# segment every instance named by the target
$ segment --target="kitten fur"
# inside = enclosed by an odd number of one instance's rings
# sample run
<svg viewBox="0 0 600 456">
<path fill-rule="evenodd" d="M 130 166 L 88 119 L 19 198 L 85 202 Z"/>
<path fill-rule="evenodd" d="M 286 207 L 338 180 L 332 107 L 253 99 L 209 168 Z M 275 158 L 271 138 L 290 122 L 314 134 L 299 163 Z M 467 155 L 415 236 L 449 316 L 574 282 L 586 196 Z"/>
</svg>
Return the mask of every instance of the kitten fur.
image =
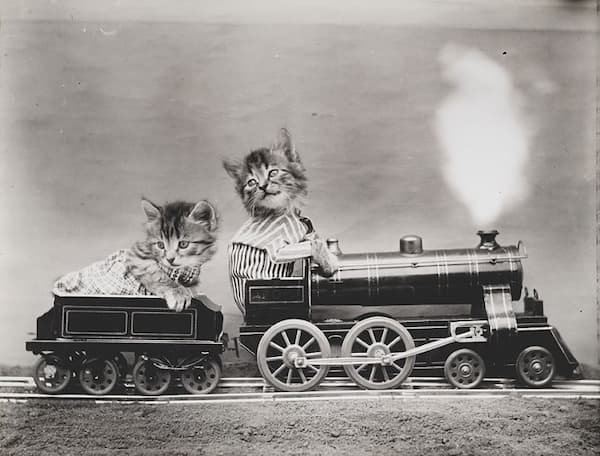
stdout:
<svg viewBox="0 0 600 456">
<path fill-rule="evenodd" d="M 190 305 L 191 299 L 199 293 L 199 280 L 200 266 L 210 259 L 216 251 L 216 234 L 219 222 L 216 210 L 209 202 L 203 200 L 195 204 L 179 201 L 159 206 L 146 199 L 142 199 L 142 208 L 146 216 L 145 228 L 146 238 L 135 243 L 131 249 L 119 250 L 102 260 L 65 275 L 55 282 L 53 290 L 54 294 L 114 294 L 145 295 L 152 294 L 165 299 L 169 308 L 179 311 Z"/>
<path fill-rule="evenodd" d="M 286 212 L 299 213 L 303 200 L 307 193 L 307 179 L 304 167 L 292 143 L 290 133 L 285 129 L 281 129 L 277 141 L 269 148 L 260 148 L 253 150 L 240 161 L 230 160 L 224 160 L 223 165 L 228 174 L 234 179 L 236 189 L 248 213 L 252 216 L 262 217 Z M 269 175 L 270 170 L 277 170 L 275 175 Z M 251 182 L 255 185 L 247 185 Z"/>
<path fill-rule="evenodd" d="M 197 279 L 186 285 L 172 279 L 163 269 L 182 269 L 199 267 L 210 259 L 216 253 L 216 233 L 218 226 L 218 216 L 214 207 L 208 201 L 201 201 L 197 204 L 179 201 L 159 206 L 146 199 L 142 199 L 142 206 L 147 218 L 145 225 L 146 239 L 135 243 L 128 255 L 129 272 L 135 277 L 153 294 L 165 299 L 170 309 L 180 310 L 188 306 L 199 282 Z"/>
<path fill-rule="evenodd" d="M 294 261 L 309 257 L 318 264 L 322 273 L 328 277 L 337 270 L 337 259 L 328 250 L 325 243 L 312 231 L 312 224 L 308 219 L 301 217 L 300 210 L 307 192 L 307 180 L 305 169 L 286 129 L 281 129 L 277 139 L 271 147 L 254 149 L 241 160 L 226 160 L 222 162 L 226 171 L 234 181 L 236 190 L 250 216 L 232 238 L 228 248 L 230 278 L 235 301 L 243 315 L 245 311 L 245 281 L 249 279 L 292 276 Z"/>
</svg>

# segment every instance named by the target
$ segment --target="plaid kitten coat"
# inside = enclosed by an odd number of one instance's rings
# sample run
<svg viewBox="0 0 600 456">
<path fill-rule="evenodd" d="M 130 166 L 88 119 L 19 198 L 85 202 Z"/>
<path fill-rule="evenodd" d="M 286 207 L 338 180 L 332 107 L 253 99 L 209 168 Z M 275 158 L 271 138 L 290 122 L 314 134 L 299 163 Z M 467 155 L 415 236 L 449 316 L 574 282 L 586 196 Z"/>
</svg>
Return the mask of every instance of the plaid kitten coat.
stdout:
<svg viewBox="0 0 600 456">
<path fill-rule="evenodd" d="M 127 257 L 128 253 L 125 249 L 115 252 L 103 260 L 94 263 L 80 270 L 68 273 L 55 282 L 52 292 L 57 295 L 72 294 L 95 295 L 151 295 L 151 293 L 143 286 L 141 282 L 130 273 L 127 264 Z"/>
</svg>

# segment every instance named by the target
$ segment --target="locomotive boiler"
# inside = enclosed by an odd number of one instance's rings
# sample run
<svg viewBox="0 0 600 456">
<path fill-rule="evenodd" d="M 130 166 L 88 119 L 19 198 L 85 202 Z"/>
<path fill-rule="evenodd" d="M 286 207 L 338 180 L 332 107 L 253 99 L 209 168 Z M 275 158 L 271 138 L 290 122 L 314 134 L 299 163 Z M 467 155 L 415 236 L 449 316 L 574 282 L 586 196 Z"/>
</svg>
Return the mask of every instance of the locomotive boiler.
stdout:
<svg viewBox="0 0 600 456">
<path fill-rule="evenodd" d="M 416 374 L 433 374 L 442 371 L 451 384 L 463 389 L 478 386 L 486 375 L 514 376 L 530 387 L 548 386 L 557 373 L 567 376 L 576 375 L 577 362 L 559 335 L 543 314 L 543 303 L 536 294 L 523 296 L 523 311 L 517 314 L 513 306 L 523 295 L 523 260 L 527 255 L 523 242 L 503 247 L 496 242 L 497 231 L 478 231 L 480 241 L 474 248 L 438 250 L 424 250 L 421 238 L 413 235 L 402 237 L 398 251 L 375 253 L 342 253 L 337 241 L 329 239 L 328 246 L 339 260 L 339 270 L 331 277 L 323 277 L 316 266 L 305 265 L 302 277 L 267 280 L 249 280 L 246 284 L 246 325 L 240 328 L 240 341 L 250 352 L 255 353 L 263 377 L 276 388 L 287 391 L 300 391 L 315 387 L 333 366 L 342 366 L 349 377 L 364 388 L 377 389 L 396 387 L 414 370 Z"/>
</svg>

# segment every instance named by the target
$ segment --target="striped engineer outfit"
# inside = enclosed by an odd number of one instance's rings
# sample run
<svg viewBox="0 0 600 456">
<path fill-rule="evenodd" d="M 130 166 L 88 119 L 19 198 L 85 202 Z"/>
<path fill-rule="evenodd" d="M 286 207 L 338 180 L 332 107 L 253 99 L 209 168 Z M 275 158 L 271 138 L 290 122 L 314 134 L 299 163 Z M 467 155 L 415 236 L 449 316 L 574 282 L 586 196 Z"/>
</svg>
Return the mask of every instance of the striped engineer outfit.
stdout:
<svg viewBox="0 0 600 456">
<path fill-rule="evenodd" d="M 311 256 L 311 243 L 304 238 L 312 229 L 309 219 L 303 222 L 301 218 L 291 214 L 287 213 L 282 215 L 269 216 L 265 218 L 252 218 L 246 221 L 231 240 L 228 251 L 229 259 L 229 269 L 232 288 L 235 301 L 242 314 L 245 315 L 245 283 L 247 279 L 266 279 L 292 276 L 295 260 Z"/>
</svg>

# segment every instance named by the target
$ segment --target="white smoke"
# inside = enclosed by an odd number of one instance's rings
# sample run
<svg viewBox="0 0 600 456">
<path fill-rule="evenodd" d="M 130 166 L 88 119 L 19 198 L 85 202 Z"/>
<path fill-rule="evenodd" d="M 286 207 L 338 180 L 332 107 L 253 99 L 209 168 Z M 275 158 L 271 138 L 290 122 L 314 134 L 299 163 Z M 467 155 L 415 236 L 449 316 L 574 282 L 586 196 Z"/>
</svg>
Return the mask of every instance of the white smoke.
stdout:
<svg viewBox="0 0 600 456">
<path fill-rule="evenodd" d="M 478 50 L 449 44 L 439 52 L 443 78 L 452 86 L 452 90 L 439 107 L 436 115 L 435 126 L 438 139 L 446 156 L 444 171 L 445 179 L 456 196 L 467 206 L 474 222 L 480 228 L 489 228 L 503 211 L 515 206 L 527 196 L 527 187 L 524 173 L 529 153 L 529 142 L 532 136 L 521 108 L 521 96 L 514 85 L 510 74 L 504 67 Z"/>
</svg>

